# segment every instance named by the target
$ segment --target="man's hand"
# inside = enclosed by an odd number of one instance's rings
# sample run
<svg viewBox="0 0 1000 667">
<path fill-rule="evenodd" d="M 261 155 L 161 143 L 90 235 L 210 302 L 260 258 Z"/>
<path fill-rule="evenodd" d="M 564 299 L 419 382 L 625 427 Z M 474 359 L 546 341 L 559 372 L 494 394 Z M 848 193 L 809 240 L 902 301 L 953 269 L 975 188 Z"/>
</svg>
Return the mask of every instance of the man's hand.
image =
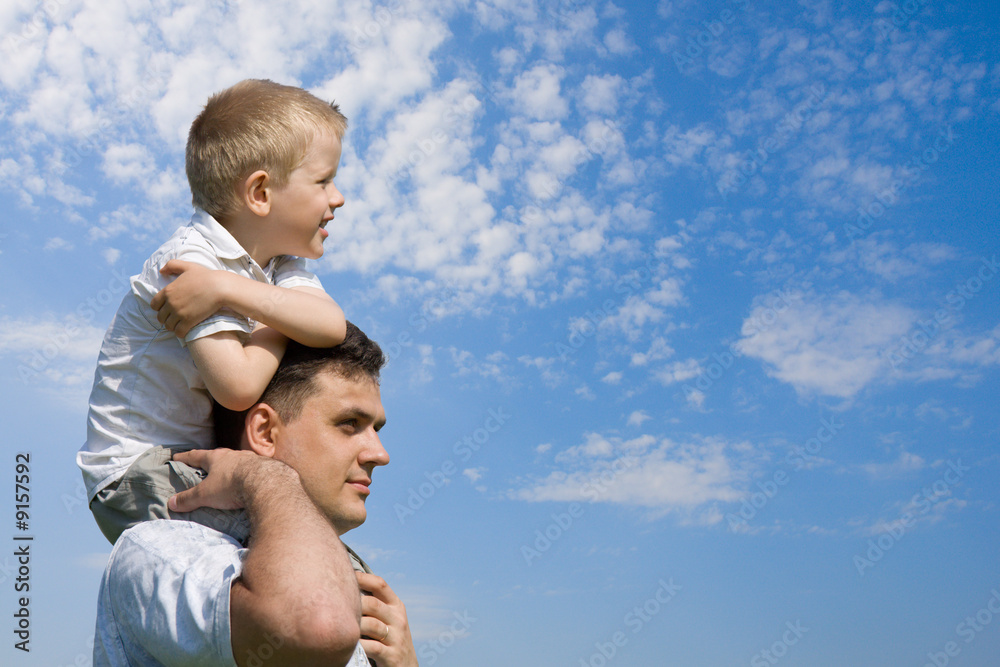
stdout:
<svg viewBox="0 0 1000 667">
<path fill-rule="evenodd" d="M 198 485 L 172 496 L 168 501 L 168 507 L 174 512 L 189 512 L 201 507 L 210 507 L 222 510 L 242 509 L 245 505 L 242 498 L 245 478 L 252 466 L 261 464 L 265 459 L 250 451 L 234 450 L 223 448 L 216 449 L 196 449 L 174 454 L 173 460 L 204 470 L 208 473 L 207 477 Z"/>
<path fill-rule="evenodd" d="M 362 572 L 355 572 L 360 590 L 372 594 L 362 596 L 361 606 L 362 616 L 360 627 L 362 636 L 361 643 L 367 655 L 376 661 L 380 667 L 417 667 L 418 664 L 404 605 L 384 580 L 380 577 Z"/>
<path fill-rule="evenodd" d="M 223 270 L 212 270 L 196 263 L 175 259 L 167 262 L 160 271 L 163 276 L 177 276 L 174 280 L 156 294 L 149 305 L 157 311 L 157 320 L 181 339 L 195 326 L 218 311 L 224 304 L 223 289 L 232 274 Z"/>
</svg>

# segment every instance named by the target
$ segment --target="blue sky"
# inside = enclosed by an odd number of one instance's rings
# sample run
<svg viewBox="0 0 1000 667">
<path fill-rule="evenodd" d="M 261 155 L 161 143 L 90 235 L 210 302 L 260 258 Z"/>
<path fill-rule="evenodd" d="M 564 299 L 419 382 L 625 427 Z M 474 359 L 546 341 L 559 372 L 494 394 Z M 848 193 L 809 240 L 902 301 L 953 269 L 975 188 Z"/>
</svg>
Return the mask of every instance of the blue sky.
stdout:
<svg viewBox="0 0 1000 667">
<path fill-rule="evenodd" d="M 1000 649 L 1000 539 L 998 532 L 1000 295 L 997 174 L 1000 167 L 1000 10 L 986 2 L 762 3 L 752 1 L 628 3 L 551 2 L 142 2 L 54 0 L 1 5 L 0 171 L 7 203 L 0 232 L 0 390 L 5 408 L 4 483 L 11 490 L 15 451 L 31 453 L 32 652 L 26 656 L 5 642 L 3 664 L 86 665 L 99 580 L 109 550 L 85 506 L 73 457 L 83 440 L 86 402 L 100 339 L 128 282 L 150 252 L 191 214 L 182 156 L 187 127 L 208 95 L 244 77 L 267 77 L 337 99 L 351 121 L 337 183 L 347 199 L 315 270 L 349 316 L 391 352 L 382 387 L 391 465 L 376 472 L 367 524 L 346 537 L 406 600 L 422 665 L 925 665 L 993 665 Z M 13 557 L 3 556 L 2 615 L 14 626 Z"/>
</svg>

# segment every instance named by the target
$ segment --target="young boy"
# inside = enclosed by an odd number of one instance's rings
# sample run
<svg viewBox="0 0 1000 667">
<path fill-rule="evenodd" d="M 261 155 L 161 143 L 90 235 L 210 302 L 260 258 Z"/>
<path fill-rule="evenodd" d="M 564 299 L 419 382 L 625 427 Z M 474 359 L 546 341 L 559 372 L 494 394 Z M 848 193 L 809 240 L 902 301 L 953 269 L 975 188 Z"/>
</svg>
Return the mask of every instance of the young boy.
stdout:
<svg viewBox="0 0 1000 667">
<path fill-rule="evenodd" d="M 125 297 L 103 340 L 90 401 L 87 441 L 77 455 L 93 513 L 103 533 L 113 544 L 127 527 L 151 518 L 181 518 L 201 522 L 244 541 L 247 527 L 241 513 L 207 509 L 179 516 L 166 507 L 169 497 L 200 482 L 202 472 L 171 459 L 171 450 L 213 447 L 212 399 L 232 410 L 246 410 L 260 396 L 280 362 L 288 337 L 310 347 L 334 346 L 344 341 L 346 323 L 340 307 L 326 294 L 317 278 L 305 269 L 303 258 L 320 258 L 328 224 L 345 199 L 334 185 L 347 121 L 336 105 L 325 103 L 304 90 L 261 80 L 246 80 L 211 97 L 191 126 L 186 151 L 186 169 L 196 209 L 190 224 L 180 229 L 148 259 Z"/>
</svg>

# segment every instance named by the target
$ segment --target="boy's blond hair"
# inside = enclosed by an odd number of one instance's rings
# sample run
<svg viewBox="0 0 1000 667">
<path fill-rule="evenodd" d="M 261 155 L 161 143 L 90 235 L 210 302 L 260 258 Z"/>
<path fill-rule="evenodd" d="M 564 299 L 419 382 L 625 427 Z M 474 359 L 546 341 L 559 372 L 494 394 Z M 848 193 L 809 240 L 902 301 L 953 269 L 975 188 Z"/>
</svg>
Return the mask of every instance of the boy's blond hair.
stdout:
<svg viewBox="0 0 1000 667">
<path fill-rule="evenodd" d="M 332 132 L 342 140 L 348 122 L 336 104 L 325 102 L 303 89 L 279 84 L 269 80 L 247 79 L 210 97 L 204 108 L 191 125 L 186 148 L 186 171 L 192 193 L 192 202 L 218 220 L 236 213 L 243 204 L 238 185 L 257 169 L 267 171 L 273 187 L 282 187 L 293 170 L 300 165 L 311 141 L 320 132 Z"/>
</svg>

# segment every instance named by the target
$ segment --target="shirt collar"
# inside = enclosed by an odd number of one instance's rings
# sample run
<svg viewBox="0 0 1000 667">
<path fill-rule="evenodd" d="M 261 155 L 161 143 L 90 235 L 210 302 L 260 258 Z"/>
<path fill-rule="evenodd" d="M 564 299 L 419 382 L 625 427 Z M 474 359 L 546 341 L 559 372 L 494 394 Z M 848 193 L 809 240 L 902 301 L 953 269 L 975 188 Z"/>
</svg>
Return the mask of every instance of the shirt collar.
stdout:
<svg viewBox="0 0 1000 667">
<path fill-rule="evenodd" d="M 214 247 L 217 257 L 234 260 L 250 256 L 229 231 L 224 228 L 216 219 L 200 208 L 196 208 L 190 224 Z"/>
</svg>

